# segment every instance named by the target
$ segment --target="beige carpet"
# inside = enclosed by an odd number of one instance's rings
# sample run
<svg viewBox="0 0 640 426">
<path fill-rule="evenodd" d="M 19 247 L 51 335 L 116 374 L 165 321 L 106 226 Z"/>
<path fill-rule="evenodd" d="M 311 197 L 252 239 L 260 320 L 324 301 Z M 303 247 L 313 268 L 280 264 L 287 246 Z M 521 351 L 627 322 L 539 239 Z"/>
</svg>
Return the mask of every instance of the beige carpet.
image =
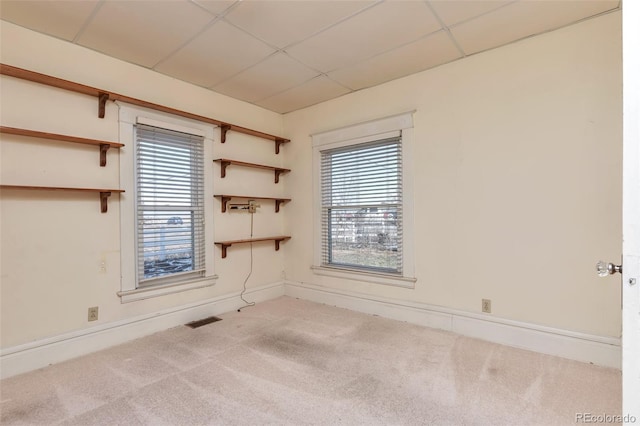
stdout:
<svg viewBox="0 0 640 426">
<path fill-rule="evenodd" d="M 576 424 L 576 413 L 620 415 L 621 409 L 621 375 L 619 371 L 493 344 L 449 333 L 300 300 L 284 297 L 220 316 L 223 320 L 198 328 L 179 327 L 94 354 L 2 381 L 0 392 L 1 424 L 145 425 L 270 424 L 455 425 L 528 425 Z"/>
</svg>

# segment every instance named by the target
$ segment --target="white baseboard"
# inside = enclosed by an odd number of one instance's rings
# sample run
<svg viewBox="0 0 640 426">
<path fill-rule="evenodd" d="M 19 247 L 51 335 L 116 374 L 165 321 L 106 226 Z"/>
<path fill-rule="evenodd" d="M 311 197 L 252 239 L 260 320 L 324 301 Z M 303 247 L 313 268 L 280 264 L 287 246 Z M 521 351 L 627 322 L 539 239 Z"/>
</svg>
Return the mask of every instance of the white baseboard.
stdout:
<svg viewBox="0 0 640 426">
<path fill-rule="evenodd" d="M 74 358 L 164 330 L 210 316 L 232 311 L 245 305 L 239 297 L 240 291 L 213 298 L 136 317 L 101 325 L 40 340 L 0 350 L 0 378 L 6 378 Z M 245 294 L 252 301 L 261 302 L 285 295 L 282 281 L 247 290 Z"/>
<path fill-rule="evenodd" d="M 362 294 L 318 286 L 313 284 L 285 281 L 285 295 L 298 298 L 416 324 L 449 331 L 463 335 L 505 345 L 603 366 L 621 369 L 621 342 L 619 338 L 603 337 L 515 321 L 496 318 L 485 314 L 477 314 L 430 305 Z"/>
<path fill-rule="evenodd" d="M 526 323 L 501 319 L 419 303 L 379 297 L 295 282 L 287 281 L 271 284 L 248 290 L 246 294 L 255 302 L 262 302 L 285 295 L 434 328 L 446 330 L 471 337 L 506 345 L 603 366 L 621 369 L 620 339 L 590 335 Z M 6 378 L 74 358 L 205 317 L 232 311 L 244 305 L 236 292 L 202 301 L 149 314 L 60 335 L 1 350 L 0 355 L 0 378 Z"/>
</svg>

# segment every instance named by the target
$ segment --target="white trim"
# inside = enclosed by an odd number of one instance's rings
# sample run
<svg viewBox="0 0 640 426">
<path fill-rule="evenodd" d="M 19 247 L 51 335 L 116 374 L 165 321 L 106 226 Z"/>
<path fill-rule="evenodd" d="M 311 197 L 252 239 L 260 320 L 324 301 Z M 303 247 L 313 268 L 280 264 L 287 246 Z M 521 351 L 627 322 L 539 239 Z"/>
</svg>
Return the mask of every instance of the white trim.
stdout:
<svg viewBox="0 0 640 426">
<path fill-rule="evenodd" d="M 362 144 L 375 141 L 400 137 L 402 136 L 402 132 L 399 130 L 392 131 L 383 133 L 369 134 L 366 136 L 359 137 L 346 140 L 335 141 L 321 144 L 322 145 L 317 145 L 317 149 L 321 152 L 331 150 L 348 146 Z"/>
<path fill-rule="evenodd" d="M 117 293 L 121 298 L 121 303 L 125 303 L 194 289 L 215 284 L 214 259 L 215 252 L 213 244 L 205 244 L 205 277 L 180 283 L 171 286 L 143 287 L 138 288 L 136 281 L 136 239 L 135 202 L 136 198 L 135 175 L 135 135 L 134 126 L 137 122 L 196 135 L 204 136 L 204 173 L 205 241 L 213 241 L 214 237 L 213 210 L 214 212 L 213 149 L 215 138 L 215 125 L 168 114 L 116 101 L 119 108 L 119 124 L 120 142 L 125 145 L 120 151 L 120 187 L 125 190 L 120 199 L 120 207 L 121 291 Z M 158 291 L 150 291 L 153 287 Z"/>
<path fill-rule="evenodd" d="M 159 127 L 165 129 L 193 135 L 207 138 L 207 132 L 203 131 L 203 125 L 197 128 L 184 126 L 179 124 L 174 123 L 170 123 L 165 120 L 161 121 L 161 120 L 154 119 L 143 116 L 137 116 L 136 119 L 137 124 L 142 124 L 154 127 Z"/>
<path fill-rule="evenodd" d="M 318 266 L 311 266 L 311 268 L 315 274 L 343 279 L 361 281 L 378 284 L 382 284 L 413 289 L 417 280 L 416 278 L 411 278 L 399 276 L 394 276 L 390 274 L 386 274 L 362 271 L 355 271 L 351 269 L 344 269 L 336 267 Z"/>
<path fill-rule="evenodd" d="M 403 276 L 415 279 L 414 228 L 414 201 L 415 197 L 414 188 L 414 157 L 413 153 L 414 137 L 414 129 L 412 127 L 402 129 L 402 155 L 403 159 L 402 170 L 403 195 L 402 198 L 403 204 L 402 211 L 403 217 L 402 221 L 403 225 Z"/>
<path fill-rule="evenodd" d="M 618 277 L 610 277 L 604 285 L 611 286 L 622 285 L 622 332 L 623 338 L 622 413 L 625 418 L 624 424 L 634 424 L 640 417 L 640 344 L 640 196 L 637 189 L 640 184 L 640 54 L 637 47 L 640 42 L 640 29 L 637 24 L 640 14 L 640 5 L 638 1 L 626 1 L 622 10 L 623 78 L 623 223 L 622 253 L 623 257 L 623 270 L 621 283 Z"/>
<path fill-rule="evenodd" d="M 312 165 L 313 181 L 313 239 L 314 249 L 312 271 L 320 275 L 330 275 L 360 281 L 414 288 L 406 283 L 416 282 L 415 275 L 414 242 L 413 228 L 414 224 L 413 143 L 414 134 L 413 123 L 414 110 L 403 113 L 324 132 L 319 132 L 311 135 L 313 139 Z M 353 269 L 348 275 L 338 275 L 334 268 L 328 268 L 322 265 L 322 240 L 321 227 L 322 213 L 320 179 L 321 181 L 321 157 L 324 150 L 401 135 L 403 180 L 403 235 L 402 277 L 392 279 L 382 279 L 378 273 L 372 280 L 371 274 Z M 343 274 L 347 271 L 338 271 Z"/>
<path fill-rule="evenodd" d="M 258 303 L 277 298 L 284 295 L 412 323 L 428 327 L 446 330 L 492 342 L 609 367 L 620 368 L 620 339 L 591 335 L 492 317 L 430 305 L 325 288 L 305 283 L 287 281 L 273 283 L 248 290 L 245 294 Z M 240 291 L 124 320 L 103 324 L 87 329 L 71 332 L 0 350 L 0 375 L 3 379 L 84 355 L 209 316 L 232 311 L 246 305 L 239 299 Z"/>
<path fill-rule="evenodd" d="M 486 314 L 478 314 L 450 309 L 432 305 L 363 294 L 317 286 L 313 284 L 285 281 L 285 295 L 375 315 L 448 331 L 500 344 L 608 367 L 621 369 L 621 354 L 620 339 L 586 334 L 528 323 L 492 317 Z"/>
<path fill-rule="evenodd" d="M 379 135 L 385 133 L 413 127 L 413 114 L 415 110 L 399 114 L 356 124 L 322 132 L 318 132 L 311 135 L 314 147 L 359 138 L 365 135 Z"/>
<path fill-rule="evenodd" d="M 246 305 L 239 297 L 240 291 L 132 318 L 99 325 L 91 328 L 72 332 L 0 350 L 0 374 L 3 379 L 84 355 L 190 322 L 210 316 L 232 311 Z M 281 281 L 248 290 L 244 295 L 249 295 L 252 301 L 261 302 L 277 298 L 284 295 L 284 287 Z"/>
<path fill-rule="evenodd" d="M 218 276 L 214 275 L 212 276 L 203 278 L 190 282 L 177 283 L 158 286 L 142 287 L 137 289 L 117 292 L 121 299 L 121 303 L 125 303 L 157 297 L 189 290 L 213 286 L 215 283 Z"/>
</svg>

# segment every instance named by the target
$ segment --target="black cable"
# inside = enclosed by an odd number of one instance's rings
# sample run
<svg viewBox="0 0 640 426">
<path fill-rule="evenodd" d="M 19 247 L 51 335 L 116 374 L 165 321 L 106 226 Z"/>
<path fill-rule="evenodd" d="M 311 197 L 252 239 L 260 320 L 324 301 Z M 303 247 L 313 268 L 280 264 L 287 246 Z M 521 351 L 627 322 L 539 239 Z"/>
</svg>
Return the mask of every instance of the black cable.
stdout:
<svg viewBox="0 0 640 426">
<path fill-rule="evenodd" d="M 252 274 L 253 266 L 253 255 L 252 242 L 250 242 L 250 269 L 248 274 L 244 281 L 243 285 L 243 289 L 240 294 L 240 298 L 246 305 L 242 307 L 237 309 L 238 312 L 247 307 L 254 306 L 256 302 L 249 302 L 245 300 L 243 296 L 246 291 L 246 285 L 248 281 Z M 254 237 L 253 236 L 253 218 L 254 214 L 252 211 L 251 214 L 250 238 Z"/>
</svg>

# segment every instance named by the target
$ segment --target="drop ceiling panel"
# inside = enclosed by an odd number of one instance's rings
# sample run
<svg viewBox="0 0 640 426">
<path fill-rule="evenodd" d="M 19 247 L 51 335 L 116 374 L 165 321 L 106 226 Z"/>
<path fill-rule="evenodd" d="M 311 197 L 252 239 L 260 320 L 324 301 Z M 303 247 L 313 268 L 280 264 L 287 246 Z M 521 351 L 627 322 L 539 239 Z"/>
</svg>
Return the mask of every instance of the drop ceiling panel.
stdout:
<svg viewBox="0 0 640 426">
<path fill-rule="evenodd" d="M 384 52 L 400 45 L 416 40 L 425 35 L 439 30 L 440 26 L 432 12 L 424 2 L 386 2 L 378 4 L 355 16 L 287 50 L 291 56 L 310 66 L 323 72 L 331 71 Z"/>
<path fill-rule="evenodd" d="M 211 87 L 255 64 L 272 54 L 275 50 L 240 30 L 223 21 L 218 21 L 169 58 L 154 67 L 158 71 L 192 83 L 206 87 Z"/>
<path fill-rule="evenodd" d="M 73 40 L 98 4 L 98 0 L 92 0 L 73 2 L 66 2 L 10 0 L 2 0 L 0 4 L 0 18 L 24 27 L 67 40 Z"/>
<path fill-rule="evenodd" d="M 460 0 L 456 1 L 446 0 L 431 0 L 430 3 L 439 17 L 441 18 L 445 25 L 450 26 L 481 15 L 496 9 L 514 0 L 507 0 L 502 1 L 492 0 Z"/>
<path fill-rule="evenodd" d="M 265 60 L 219 85 L 213 87 L 213 90 L 235 98 L 252 102 L 265 98 L 296 86 L 317 76 L 317 73 L 297 62 L 284 53 L 280 52 L 269 57 Z"/>
<path fill-rule="evenodd" d="M 294 88 L 257 102 L 255 104 L 276 112 L 285 113 L 316 104 L 340 96 L 349 92 L 349 90 L 332 81 L 324 76 L 320 76 Z"/>
<path fill-rule="evenodd" d="M 245 1 L 241 3 L 226 15 L 225 19 L 255 36 L 276 47 L 281 48 L 302 40 L 373 3 L 372 1 L 337 1 Z"/>
<path fill-rule="evenodd" d="M 129 0 L 0 0 L 0 19 L 78 44 L 122 60 L 147 67 L 179 79 L 279 112 L 287 112 L 430 68 L 466 55 L 497 47 L 523 38 L 553 30 L 621 7 L 621 0 L 312 0 Z"/>
<path fill-rule="evenodd" d="M 590 1 L 563 1 L 557 0 L 555 1 L 523 1 L 510 4 L 477 18 L 452 27 L 451 32 L 466 54 L 471 54 L 495 47 L 536 34 L 542 33 L 618 7 L 618 0 Z"/>
<path fill-rule="evenodd" d="M 378 84 L 425 70 L 461 57 L 460 53 L 445 31 L 441 31 L 412 43 L 374 57 L 350 67 L 344 68 L 328 74 L 330 78 L 354 90 L 374 86 Z"/>
<path fill-rule="evenodd" d="M 205 25 L 213 19 L 212 15 L 188 1 L 121 1 L 114 0 L 102 2 L 100 8 L 78 39 L 79 44 L 104 53 L 142 66 L 151 67 L 179 47 L 203 29 Z"/>
<path fill-rule="evenodd" d="M 226 10 L 234 4 L 239 2 L 232 0 L 193 0 L 193 2 L 204 8 L 209 11 L 217 15 L 223 14 Z"/>
</svg>

